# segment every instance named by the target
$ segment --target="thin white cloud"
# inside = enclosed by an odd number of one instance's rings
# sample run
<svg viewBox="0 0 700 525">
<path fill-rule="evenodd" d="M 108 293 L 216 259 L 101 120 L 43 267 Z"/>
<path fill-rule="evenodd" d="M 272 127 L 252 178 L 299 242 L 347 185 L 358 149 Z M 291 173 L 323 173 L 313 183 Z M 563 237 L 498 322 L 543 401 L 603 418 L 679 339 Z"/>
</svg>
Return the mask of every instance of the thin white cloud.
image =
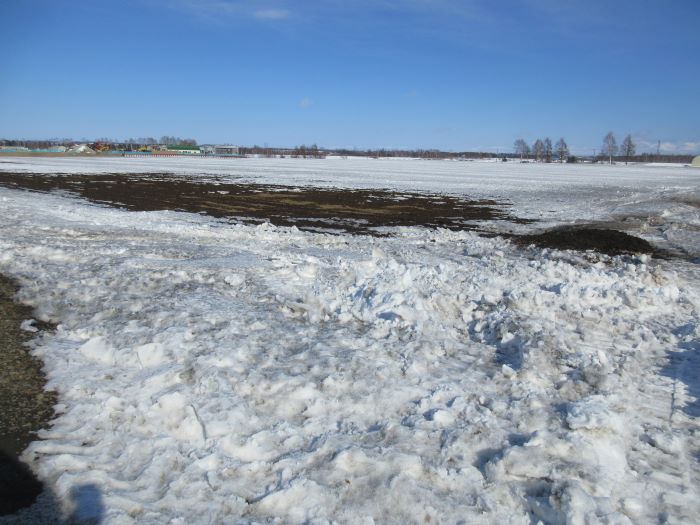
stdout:
<svg viewBox="0 0 700 525">
<path fill-rule="evenodd" d="M 672 142 L 661 142 L 659 148 L 662 153 L 676 153 L 678 150 L 678 145 Z"/>
<path fill-rule="evenodd" d="M 660 149 L 661 153 L 689 154 L 695 154 L 700 153 L 700 141 L 689 141 L 685 141 L 671 142 L 672 141 L 661 142 Z"/>
<path fill-rule="evenodd" d="M 263 10 L 258 10 L 253 13 L 253 17 L 263 20 L 280 20 L 289 18 L 291 12 L 285 9 L 261 9 Z"/>
<path fill-rule="evenodd" d="M 252 17 L 261 21 L 268 20 L 282 20 L 291 17 L 291 10 L 272 7 L 262 8 L 256 0 L 177 0 L 173 2 L 164 3 L 163 5 L 170 8 L 175 9 L 210 20 L 216 20 L 222 17 Z"/>
<path fill-rule="evenodd" d="M 690 141 L 688 142 L 684 142 L 681 147 L 682 147 L 683 151 L 690 153 L 700 153 L 700 141 L 696 141 L 694 142 Z"/>
<path fill-rule="evenodd" d="M 306 97 L 304 97 L 304 98 L 300 100 L 299 104 L 298 104 L 300 108 L 304 109 L 308 109 L 312 106 L 314 102 L 310 98 Z"/>
<path fill-rule="evenodd" d="M 174 9 L 178 9 L 193 14 L 202 16 L 239 14 L 242 9 L 238 2 L 232 2 L 224 0 L 180 0 L 172 3 L 165 3 L 164 6 Z"/>
<path fill-rule="evenodd" d="M 694 141 L 695 140 L 665 141 L 657 142 L 641 139 L 637 139 L 633 136 L 633 141 L 635 141 L 637 146 L 637 152 L 642 153 L 649 152 L 654 153 L 658 150 L 661 154 L 696 154 L 700 153 L 700 140 Z"/>
</svg>

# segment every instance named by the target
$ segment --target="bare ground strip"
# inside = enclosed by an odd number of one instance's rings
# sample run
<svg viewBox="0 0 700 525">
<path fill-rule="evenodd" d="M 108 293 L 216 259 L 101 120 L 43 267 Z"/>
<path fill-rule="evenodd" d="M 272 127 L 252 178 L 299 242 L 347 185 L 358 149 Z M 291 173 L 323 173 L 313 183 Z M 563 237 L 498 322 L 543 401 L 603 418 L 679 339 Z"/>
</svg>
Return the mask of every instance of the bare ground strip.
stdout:
<svg viewBox="0 0 700 525">
<path fill-rule="evenodd" d="M 42 489 L 42 485 L 22 462 L 18 460 L 19 455 L 36 436 L 37 431 L 47 426 L 54 413 L 53 408 L 56 402 L 56 393 L 45 390 L 45 378 L 40 360 L 30 355 L 26 343 L 35 335 L 20 329 L 22 321 L 32 318 L 32 309 L 12 301 L 17 289 L 16 283 L 0 274 L 0 517 L 32 504 Z M 53 329 L 50 325 L 37 323 L 36 329 Z"/>
<path fill-rule="evenodd" d="M 513 216 L 507 211 L 511 203 L 490 199 L 471 199 L 449 195 L 392 191 L 388 190 L 297 187 L 230 182 L 211 177 L 196 179 L 164 173 L 122 174 L 46 174 L 1 172 L 0 186 L 44 192 L 63 191 L 95 202 L 137 211 L 177 210 L 230 218 L 255 224 L 267 221 L 279 226 L 295 226 L 304 230 L 377 235 L 387 234 L 381 228 L 401 226 L 418 226 L 456 230 L 478 230 L 479 221 L 499 220 L 528 225 L 534 221 Z M 518 244 L 560 249 L 592 250 L 611 255 L 630 253 L 646 253 L 664 255 L 645 240 L 617 230 L 594 225 L 584 226 L 579 225 L 558 228 L 533 235 L 506 235 Z"/>
<path fill-rule="evenodd" d="M 524 222 L 507 213 L 508 203 L 485 199 L 473 200 L 451 196 L 381 190 L 296 187 L 242 183 L 220 182 L 210 178 L 201 181 L 166 174 L 58 175 L 46 175 L 3 172 L 0 176 L 0 186 L 41 191 L 67 191 L 93 201 L 139 211 L 176 210 L 206 214 L 216 217 L 235 217 L 244 222 L 257 223 L 268 221 L 279 226 L 296 226 L 301 229 L 312 230 L 320 229 L 361 234 L 376 234 L 376 228 L 396 226 L 414 226 L 439 227 L 456 230 L 474 229 L 476 220 L 509 220 L 515 222 Z"/>
</svg>

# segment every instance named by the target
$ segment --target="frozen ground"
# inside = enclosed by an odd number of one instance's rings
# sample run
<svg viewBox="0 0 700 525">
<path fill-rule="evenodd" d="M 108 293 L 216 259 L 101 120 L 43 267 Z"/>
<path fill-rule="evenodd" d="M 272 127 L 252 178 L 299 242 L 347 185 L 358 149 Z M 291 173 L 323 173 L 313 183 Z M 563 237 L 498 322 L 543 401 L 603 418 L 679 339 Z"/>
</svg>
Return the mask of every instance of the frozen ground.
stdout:
<svg viewBox="0 0 700 525">
<path fill-rule="evenodd" d="M 512 213 L 522 218 L 537 219 L 539 228 L 570 222 L 611 221 L 617 227 L 642 235 L 663 247 L 683 251 L 690 247 L 688 256 L 700 257 L 700 221 L 697 214 L 700 201 L 700 174 L 697 169 L 682 166 L 644 165 L 542 164 L 538 163 L 459 161 L 431 161 L 412 159 L 330 158 L 323 160 L 278 159 L 116 158 L 17 158 L 0 158 L 0 171 L 56 173 L 140 173 L 153 172 L 183 174 L 195 177 L 226 181 L 325 187 L 364 188 L 385 188 L 407 191 L 437 192 L 510 201 L 513 205 Z M 509 224 L 511 231 L 522 231 L 526 226 Z M 496 232 L 506 225 L 492 226 Z"/>
<path fill-rule="evenodd" d="M 481 238 L 472 233 L 404 227 L 388 238 L 317 234 L 266 225 L 253 227 L 176 212 L 130 212 L 91 205 L 70 197 L 0 189 L 0 270 L 21 282 L 20 299 L 36 308 L 36 317 L 59 324 L 56 333 L 35 341 L 33 352 L 45 361 L 51 387 L 59 390 L 59 414 L 52 428 L 24 454 L 57 497 L 77 519 L 101 518 L 106 523 L 336 522 L 543 523 L 700 523 L 700 439 L 699 432 L 700 272 L 694 259 L 598 258 L 572 253 L 519 248 L 500 238 Z M 523 165 L 450 162 L 352 160 L 303 161 L 299 160 L 11 159 L 0 170 L 64 172 L 175 172 L 200 177 L 222 176 L 265 183 L 430 190 L 510 200 L 516 215 L 545 219 L 547 225 L 578 220 L 618 221 L 631 214 L 630 231 L 698 253 L 700 172 L 682 168 Z"/>
</svg>

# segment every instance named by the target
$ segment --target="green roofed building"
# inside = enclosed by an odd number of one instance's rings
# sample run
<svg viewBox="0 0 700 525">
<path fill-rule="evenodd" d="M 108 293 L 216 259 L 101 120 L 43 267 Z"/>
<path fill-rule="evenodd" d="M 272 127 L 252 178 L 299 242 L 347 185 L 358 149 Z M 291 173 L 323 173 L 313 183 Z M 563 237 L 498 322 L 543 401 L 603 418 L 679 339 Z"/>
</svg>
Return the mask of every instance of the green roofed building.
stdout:
<svg viewBox="0 0 700 525">
<path fill-rule="evenodd" d="M 196 146 L 186 145 L 170 145 L 166 147 L 168 151 L 181 154 L 200 154 L 200 148 Z"/>
<path fill-rule="evenodd" d="M 700 155 L 699 155 L 695 157 L 694 158 L 692 161 L 691 166 L 700 168 Z"/>
</svg>

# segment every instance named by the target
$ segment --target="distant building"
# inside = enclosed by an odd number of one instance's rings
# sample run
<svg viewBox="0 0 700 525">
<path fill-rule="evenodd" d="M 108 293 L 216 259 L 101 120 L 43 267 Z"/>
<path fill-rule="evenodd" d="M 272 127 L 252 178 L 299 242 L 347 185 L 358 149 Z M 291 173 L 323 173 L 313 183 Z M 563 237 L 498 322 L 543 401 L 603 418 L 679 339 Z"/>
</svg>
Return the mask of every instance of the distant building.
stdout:
<svg viewBox="0 0 700 525">
<path fill-rule="evenodd" d="M 196 146 L 174 145 L 170 145 L 167 147 L 167 151 L 179 154 L 188 155 L 197 155 L 201 154 L 200 148 Z"/>
<path fill-rule="evenodd" d="M 219 146 L 215 146 L 215 153 L 218 155 L 235 155 L 239 154 L 239 149 L 237 146 L 229 145 L 221 145 Z"/>
<path fill-rule="evenodd" d="M 232 145 L 207 145 L 200 147 L 202 154 L 207 155 L 239 155 L 239 147 Z"/>
<path fill-rule="evenodd" d="M 210 145 L 202 145 L 201 147 L 200 145 L 200 150 L 201 154 L 206 155 L 213 155 L 215 152 L 215 147 Z"/>
<path fill-rule="evenodd" d="M 697 155 L 692 161 L 691 166 L 700 168 L 700 155 Z"/>
</svg>

